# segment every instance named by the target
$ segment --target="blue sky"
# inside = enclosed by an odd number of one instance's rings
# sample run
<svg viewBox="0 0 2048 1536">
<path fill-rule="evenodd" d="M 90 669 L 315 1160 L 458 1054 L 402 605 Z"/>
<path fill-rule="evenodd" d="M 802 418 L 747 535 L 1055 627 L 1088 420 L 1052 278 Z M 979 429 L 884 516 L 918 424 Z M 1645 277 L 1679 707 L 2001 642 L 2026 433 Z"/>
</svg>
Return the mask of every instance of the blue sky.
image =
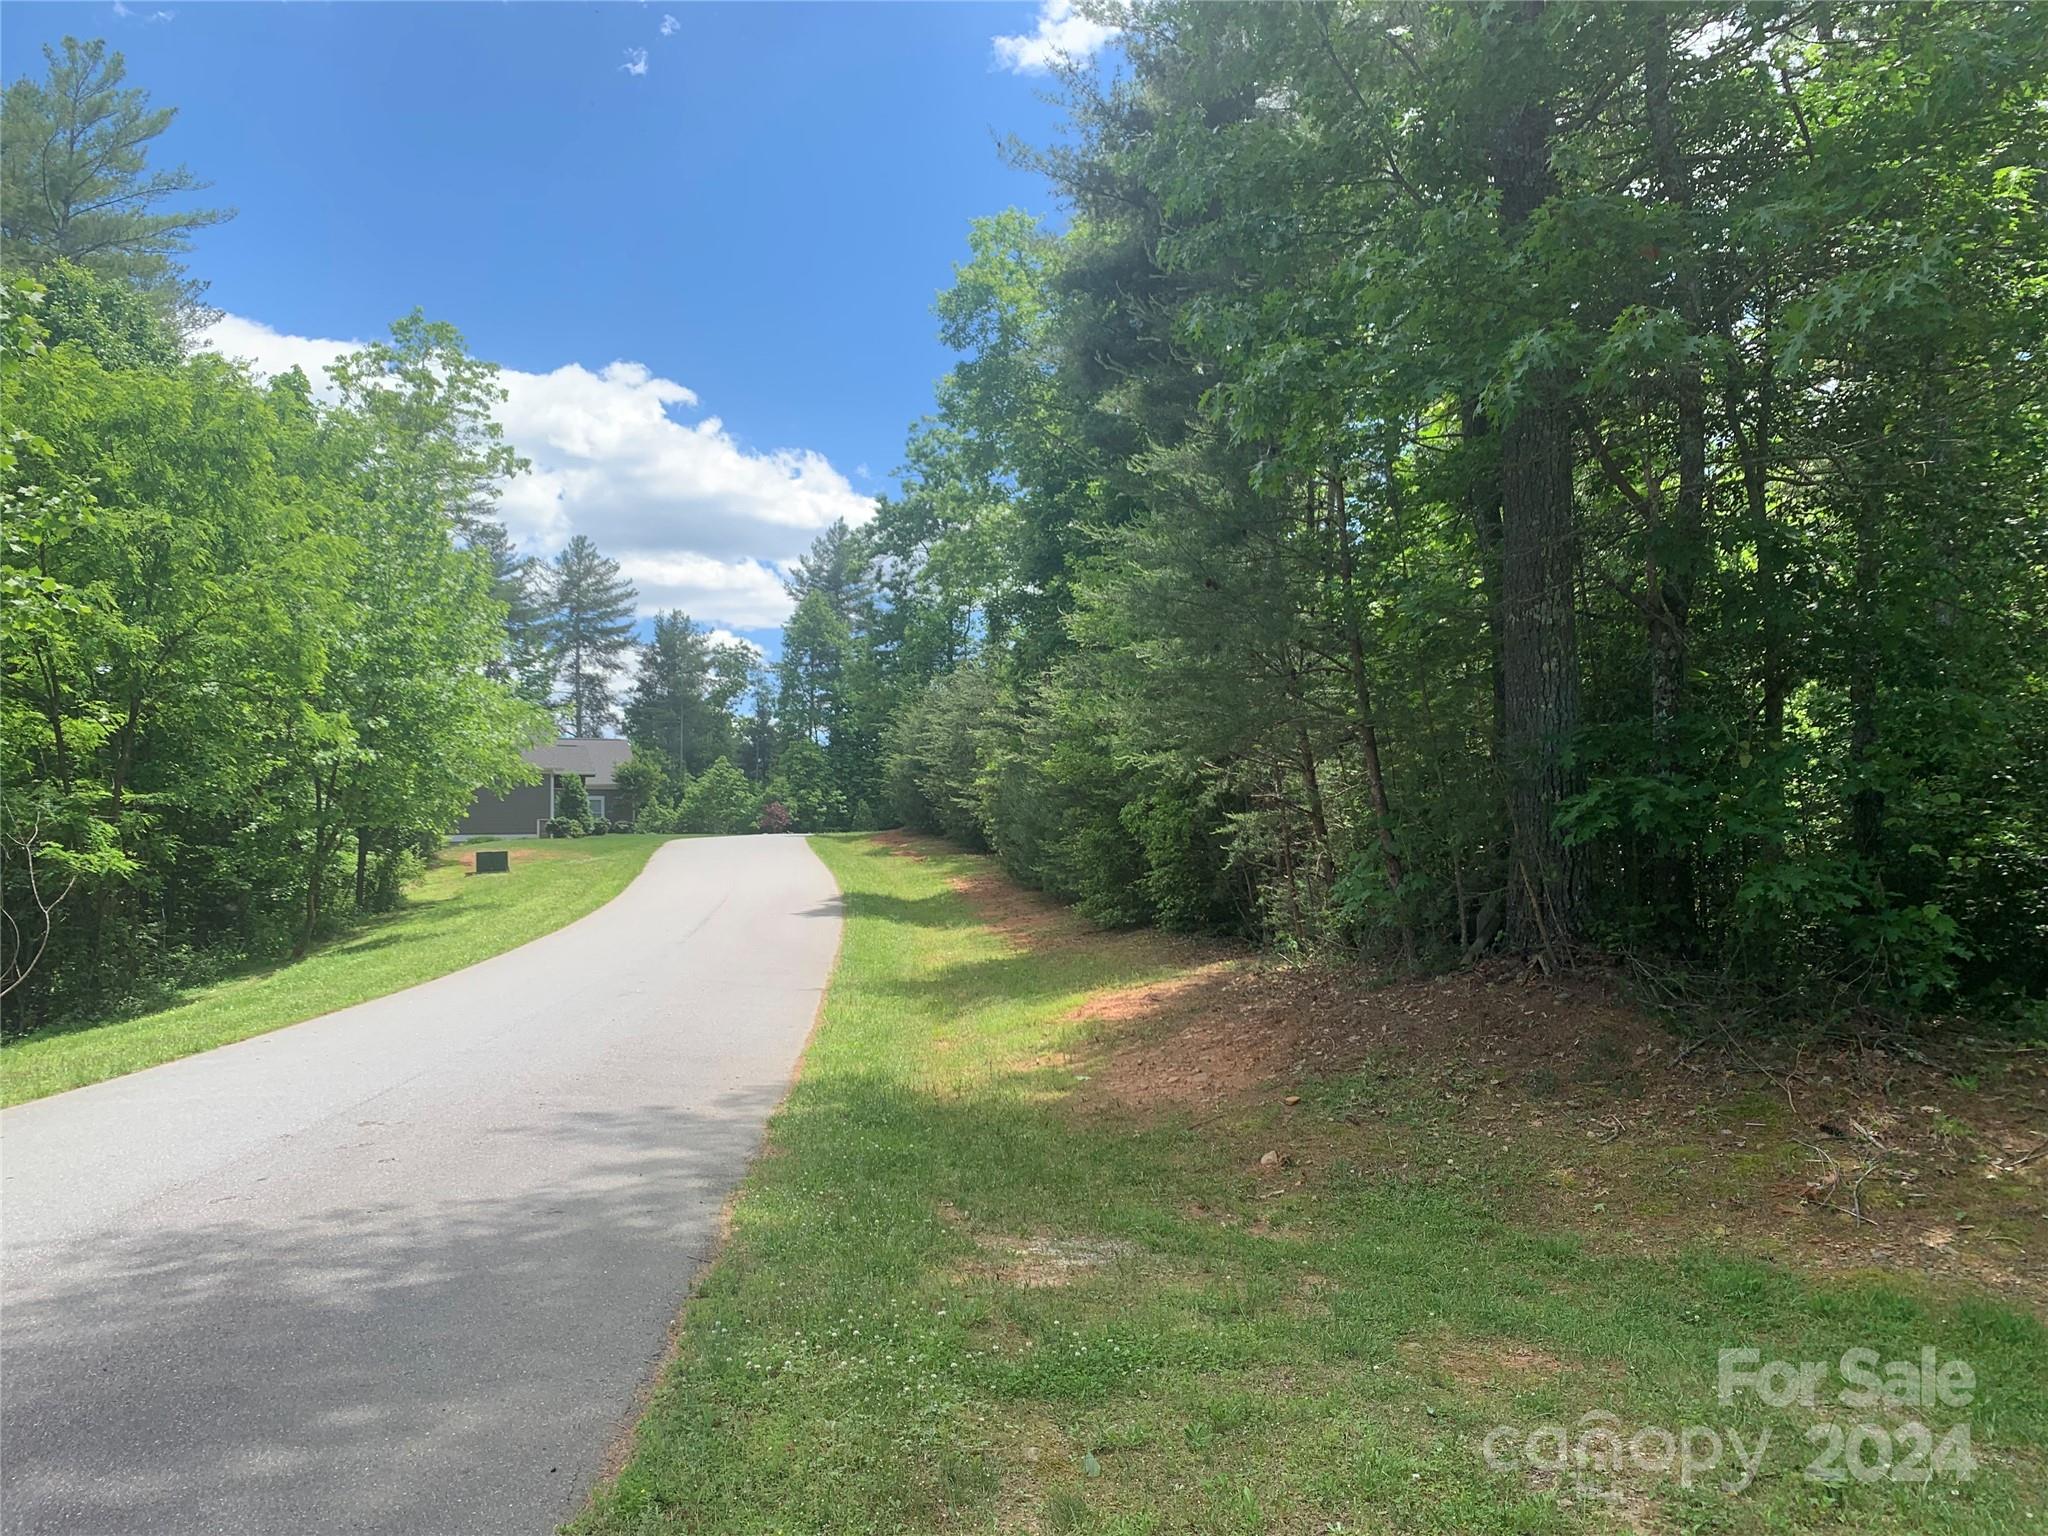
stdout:
<svg viewBox="0 0 2048 1536">
<path fill-rule="evenodd" d="M 131 80 L 181 112 L 158 157 L 187 162 L 240 216 L 197 237 L 190 266 L 230 318 L 215 342 L 266 367 L 318 361 L 417 305 L 460 326 L 476 351 L 509 369 L 506 426 L 538 472 L 506 496 L 507 523 L 541 553 L 581 530 L 626 562 L 652 605 L 683 604 L 702 620 L 761 638 L 778 619 L 773 574 L 836 512 L 859 515 L 899 461 L 905 431 L 949 363 L 929 314 L 975 217 L 1013 205 L 1056 218 L 1056 201 L 1040 179 L 1004 165 L 998 139 L 1050 140 L 1057 120 L 1041 65 L 1055 47 L 1088 54 L 1104 37 L 1059 0 L 994 4 L 188 4 L 128 4 L 6 6 L 4 74 L 40 73 L 39 45 L 67 34 L 104 37 L 127 55 Z"/>
</svg>

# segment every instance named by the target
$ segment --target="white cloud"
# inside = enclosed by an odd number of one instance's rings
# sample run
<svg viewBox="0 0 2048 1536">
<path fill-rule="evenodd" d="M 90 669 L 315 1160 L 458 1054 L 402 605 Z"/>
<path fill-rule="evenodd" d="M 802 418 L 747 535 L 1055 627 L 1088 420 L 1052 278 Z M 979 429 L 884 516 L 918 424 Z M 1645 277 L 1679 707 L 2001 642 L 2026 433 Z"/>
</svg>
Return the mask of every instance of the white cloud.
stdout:
<svg viewBox="0 0 2048 1536">
<path fill-rule="evenodd" d="M 622 573 L 638 587 L 643 615 L 680 607 L 698 621 L 752 629 L 779 626 L 792 608 L 780 576 L 759 561 L 746 558 L 722 561 L 690 550 L 665 553 L 632 552 L 620 558 Z"/>
<path fill-rule="evenodd" d="M 659 27 L 659 34 L 664 37 L 670 36 L 680 30 L 680 24 L 674 16 L 669 14 L 664 14 Z"/>
<path fill-rule="evenodd" d="M 309 338 L 281 333 L 257 321 L 225 313 L 199 335 L 201 345 L 228 357 L 246 360 L 263 376 L 282 374 L 297 366 L 305 373 L 320 397 L 332 400 L 334 391 L 324 369 L 343 355 L 364 345 L 358 341 Z"/>
<path fill-rule="evenodd" d="M 523 549 L 550 555 L 577 532 L 589 535 L 639 587 L 643 614 L 679 606 L 701 622 L 747 629 L 778 625 L 791 608 L 780 575 L 833 520 L 861 522 L 874 508 L 822 454 L 806 449 L 753 450 L 740 443 L 716 416 L 684 422 L 676 414 L 699 406 L 695 392 L 637 362 L 617 361 L 595 371 L 573 362 L 543 374 L 505 368 L 499 376 L 508 397 L 497 412 L 507 438 L 532 467 L 503 488 L 499 513 Z M 244 317 L 225 315 L 202 335 L 202 344 L 272 375 L 298 366 L 330 397 L 323 368 L 361 343 L 289 335 Z"/>
<path fill-rule="evenodd" d="M 1073 0 L 1041 0 L 1034 31 L 1023 35 L 999 35 L 991 40 L 997 64 L 1014 73 L 1045 73 L 1065 62 L 1084 63 L 1118 34 L 1118 29 L 1078 14 Z"/>
<path fill-rule="evenodd" d="M 752 652 L 756 657 L 765 659 L 765 651 L 759 644 L 752 640 L 721 627 L 713 627 L 708 634 L 709 642 L 714 645 L 736 645 Z"/>
<path fill-rule="evenodd" d="M 627 62 L 619 66 L 620 70 L 634 76 L 645 76 L 648 72 L 648 50 L 644 48 L 628 48 L 623 51 Z"/>
</svg>

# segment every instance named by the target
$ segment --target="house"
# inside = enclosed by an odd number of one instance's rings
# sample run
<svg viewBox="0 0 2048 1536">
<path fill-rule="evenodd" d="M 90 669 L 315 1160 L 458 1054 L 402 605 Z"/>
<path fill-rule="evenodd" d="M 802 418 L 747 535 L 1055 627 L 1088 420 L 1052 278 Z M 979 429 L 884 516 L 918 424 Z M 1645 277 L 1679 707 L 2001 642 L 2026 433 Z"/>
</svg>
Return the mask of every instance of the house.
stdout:
<svg viewBox="0 0 2048 1536">
<path fill-rule="evenodd" d="M 456 837 L 538 836 L 554 813 L 557 783 L 573 775 L 583 780 L 589 797 L 593 819 L 631 820 L 635 811 L 629 799 L 617 786 L 617 772 L 631 756 L 630 744 L 623 739 L 589 738 L 556 740 L 523 752 L 525 760 L 542 771 L 541 783 L 514 787 L 502 793 L 479 789 L 472 807 L 453 832 Z"/>
</svg>

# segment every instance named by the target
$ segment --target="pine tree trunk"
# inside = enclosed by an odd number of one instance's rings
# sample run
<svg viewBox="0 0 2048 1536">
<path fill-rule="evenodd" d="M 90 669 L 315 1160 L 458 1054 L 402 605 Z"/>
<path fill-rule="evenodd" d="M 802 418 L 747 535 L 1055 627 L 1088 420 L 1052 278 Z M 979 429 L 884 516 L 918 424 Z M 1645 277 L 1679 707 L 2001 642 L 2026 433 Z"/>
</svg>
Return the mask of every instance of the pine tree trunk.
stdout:
<svg viewBox="0 0 2048 1536">
<path fill-rule="evenodd" d="M 1503 672 L 1511 856 L 1508 874 L 1508 926 L 1511 943 L 1555 952 L 1569 943 L 1580 919 L 1584 883 L 1579 858 L 1558 836 L 1554 823 L 1561 804 L 1579 787 L 1567 755 L 1580 721 L 1580 679 L 1574 610 L 1576 553 L 1572 437 L 1564 379 L 1540 376 L 1529 380 L 1512 416 L 1501 425 Z M 1503 222 L 1511 241 L 1555 188 L 1549 158 L 1552 113 L 1547 102 L 1512 98 L 1494 158 Z M 1524 74 L 1513 54 L 1542 17 L 1543 0 L 1524 0 L 1504 21 L 1506 56 L 1501 74 L 1504 89 Z"/>
<path fill-rule="evenodd" d="M 1508 913 L 1510 940 L 1523 947 L 1557 948 L 1569 941 L 1578 921 L 1584 881 L 1576 852 L 1565 846 L 1553 827 L 1560 805 L 1580 787 L 1566 755 L 1580 715 L 1580 680 L 1574 616 L 1574 542 L 1570 427 L 1562 403 L 1529 404 L 1502 427 L 1504 534 L 1503 564 L 1505 731 L 1511 842 Z"/>
</svg>

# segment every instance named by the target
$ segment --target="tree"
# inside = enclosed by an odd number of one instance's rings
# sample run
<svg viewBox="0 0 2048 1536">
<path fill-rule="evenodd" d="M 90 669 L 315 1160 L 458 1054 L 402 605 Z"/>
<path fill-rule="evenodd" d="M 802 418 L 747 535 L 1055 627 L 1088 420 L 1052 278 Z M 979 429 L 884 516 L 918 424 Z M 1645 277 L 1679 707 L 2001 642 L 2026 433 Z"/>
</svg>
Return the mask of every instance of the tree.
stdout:
<svg viewBox="0 0 2048 1536">
<path fill-rule="evenodd" d="M 505 607 L 504 641 L 499 655 L 486 667 L 489 675 L 513 688 L 522 697 L 541 706 L 548 703 L 555 671 L 544 591 L 547 570 L 535 557 L 521 554 L 502 524 L 485 518 L 469 530 L 468 546 L 488 564 L 492 599 Z"/>
<path fill-rule="evenodd" d="M 817 591 L 834 613 L 850 625 L 871 594 L 870 553 L 861 535 L 851 530 L 844 519 L 837 519 L 818 536 L 804 556 L 800 557 L 784 588 L 799 604 L 810 592 Z"/>
<path fill-rule="evenodd" d="M 680 806 L 679 828 L 687 832 L 729 835 L 754 830 L 762 796 L 728 759 L 721 758 L 689 786 Z"/>
<path fill-rule="evenodd" d="M 782 655 L 778 667 L 778 718 L 784 742 L 822 741 L 829 733 L 837 710 L 839 677 L 850 638 L 847 626 L 822 590 L 807 591 L 784 628 Z"/>
<path fill-rule="evenodd" d="M 633 807 L 636 821 L 652 823 L 662 821 L 687 787 L 687 778 L 680 781 L 672 777 L 661 761 L 637 750 L 616 771 L 615 783 L 621 793 Z"/>
<path fill-rule="evenodd" d="M 720 672 L 719 653 L 708 632 L 678 610 L 656 616 L 649 642 L 638 650 L 634 678 L 624 712 L 625 733 L 637 751 L 655 752 L 690 775 L 702 773 L 715 760 L 732 755 L 734 735 L 729 706 L 735 690 L 731 679 Z"/>
<path fill-rule="evenodd" d="M 622 576 L 617 562 L 601 555 L 587 535 L 574 536 L 553 561 L 549 591 L 550 648 L 556 660 L 558 689 L 554 702 L 575 737 L 589 736 L 616 721 L 615 676 L 633 643 L 633 617 L 638 594 Z"/>
<path fill-rule="evenodd" d="M 63 259 L 119 280 L 152 296 L 162 313 L 192 324 L 199 287 L 187 280 L 178 258 L 189 248 L 191 234 L 234 217 L 231 209 L 164 206 L 208 187 L 183 166 L 150 169 L 150 150 L 176 117 L 176 108 L 150 108 L 148 92 L 126 85 L 125 59 L 102 41 L 66 37 L 59 47 L 44 46 L 46 77 L 41 83 L 22 76 L 7 87 L 0 109 L 0 256 L 35 272 Z"/>
<path fill-rule="evenodd" d="M 1234 926 L 1285 943 L 1449 958 L 1503 948 L 1564 966 L 1587 944 L 1715 970 L 1742 984 L 1917 1006 L 2039 997 L 2047 904 L 1993 894 L 2048 886 L 2043 496 L 2048 427 L 2032 281 L 2048 256 L 2048 220 L 2016 155 L 2048 80 L 2048 22 L 2038 8 L 1215 5 L 1161 0 L 1123 14 L 1126 73 L 1069 80 L 1064 144 L 1026 156 L 1073 205 L 1059 235 L 1016 212 L 977 222 L 938 319 L 958 358 L 911 437 L 902 487 L 856 535 L 820 541 L 793 580 L 778 699 L 786 754 L 822 747 L 832 788 L 858 800 L 876 763 L 904 819 L 993 849 L 1010 870 L 1104 918 Z"/>
<path fill-rule="evenodd" d="M 476 789 L 530 775 L 516 755 L 538 735 L 538 716 L 505 685 L 506 611 L 493 600 L 493 571 L 456 541 L 495 524 L 490 515 L 497 487 L 522 464 L 505 444 L 490 408 L 502 398 L 494 366 L 470 356 L 457 330 L 415 312 L 393 325 L 391 339 L 361 349 L 330 367 L 345 418 L 323 433 L 300 393 L 295 413 L 309 428 L 307 475 L 326 472 L 338 454 L 358 479 L 362 497 L 341 527 L 361 556 L 348 597 L 361 621 L 331 643 L 332 701 L 350 723 L 345 735 L 321 746 L 313 773 L 321 814 L 314 834 L 302 948 L 318 935 L 323 897 L 324 843 L 348 828 L 355 840 L 354 901 L 361 908 L 370 892 L 372 859 L 444 828 L 466 809 Z"/>
<path fill-rule="evenodd" d="M 552 809 L 554 818 L 571 823 L 580 831 L 588 831 L 592 822 L 592 810 L 586 787 L 580 775 L 571 773 L 556 776 Z"/>
<path fill-rule="evenodd" d="M 798 740 L 786 748 L 781 755 L 775 778 L 771 780 L 765 795 L 785 806 L 797 830 L 808 832 L 842 830 L 847 826 L 848 808 L 845 797 L 838 786 L 825 753 L 813 742 Z"/>
<path fill-rule="evenodd" d="M 496 499 L 504 482 L 528 467 L 507 442 L 494 412 L 506 397 L 496 365 L 470 355 L 461 332 L 448 322 L 430 321 L 417 309 L 391 326 L 391 337 L 353 352 L 327 368 L 344 406 L 370 423 L 378 439 L 376 457 L 364 467 L 380 481 L 379 493 L 387 500 L 403 499 L 409 510 L 441 520 L 456 535 L 471 540 L 495 526 Z"/>
</svg>

